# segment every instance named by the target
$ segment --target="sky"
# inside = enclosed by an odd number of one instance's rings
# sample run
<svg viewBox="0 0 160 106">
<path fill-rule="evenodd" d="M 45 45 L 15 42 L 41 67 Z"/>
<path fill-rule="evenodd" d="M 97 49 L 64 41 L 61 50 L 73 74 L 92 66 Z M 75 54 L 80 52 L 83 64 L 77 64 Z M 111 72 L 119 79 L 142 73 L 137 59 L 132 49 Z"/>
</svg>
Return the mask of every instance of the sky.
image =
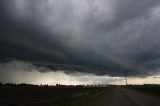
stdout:
<svg viewBox="0 0 160 106">
<path fill-rule="evenodd" d="M 124 72 L 127 73 L 128 80 L 131 84 L 160 83 L 160 29 L 160 0 L 1 0 L 0 3 L 0 82 L 29 83 L 38 84 L 42 83 L 53 84 L 59 83 L 68 85 L 71 84 L 124 84 Z"/>
</svg>

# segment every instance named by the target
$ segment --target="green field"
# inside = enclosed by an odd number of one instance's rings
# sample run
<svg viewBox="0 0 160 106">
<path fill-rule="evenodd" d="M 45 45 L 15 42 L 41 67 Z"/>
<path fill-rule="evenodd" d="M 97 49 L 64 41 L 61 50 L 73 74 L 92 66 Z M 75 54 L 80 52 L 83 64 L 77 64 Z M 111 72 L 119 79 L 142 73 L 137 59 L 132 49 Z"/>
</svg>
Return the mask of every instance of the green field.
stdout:
<svg viewBox="0 0 160 106">
<path fill-rule="evenodd" d="M 105 92 L 109 90 L 109 87 L 49 87 L 31 86 L 1 86 L 0 89 L 0 102 L 1 106 L 41 106 L 80 106 L 85 104 L 89 101 L 101 95 Z"/>
<path fill-rule="evenodd" d="M 155 96 L 160 97 L 160 85 L 128 85 L 127 87 L 131 89 L 137 90 L 141 92 L 142 92 Z"/>
</svg>

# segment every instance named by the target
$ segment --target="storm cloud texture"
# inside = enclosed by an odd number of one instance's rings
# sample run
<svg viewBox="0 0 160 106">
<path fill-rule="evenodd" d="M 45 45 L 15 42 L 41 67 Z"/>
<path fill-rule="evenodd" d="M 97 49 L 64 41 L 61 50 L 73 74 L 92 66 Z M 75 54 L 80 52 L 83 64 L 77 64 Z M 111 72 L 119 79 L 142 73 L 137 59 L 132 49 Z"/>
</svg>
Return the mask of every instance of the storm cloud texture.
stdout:
<svg viewBox="0 0 160 106">
<path fill-rule="evenodd" d="M 1 64 L 8 62 L 18 60 L 30 62 L 35 67 L 39 68 L 44 67 L 51 71 L 62 70 L 66 73 L 80 72 L 89 73 L 97 75 L 123 76 L 125 70 L 129 76 L 133 77 L 136 76 L 149 76 L 160 72 L 159 70 L 160 66 L 160 0 L 0 0 L 0 54 Z M 39 70 L 43 73 L 47 72 L 49 70 Z"/>
</svg>

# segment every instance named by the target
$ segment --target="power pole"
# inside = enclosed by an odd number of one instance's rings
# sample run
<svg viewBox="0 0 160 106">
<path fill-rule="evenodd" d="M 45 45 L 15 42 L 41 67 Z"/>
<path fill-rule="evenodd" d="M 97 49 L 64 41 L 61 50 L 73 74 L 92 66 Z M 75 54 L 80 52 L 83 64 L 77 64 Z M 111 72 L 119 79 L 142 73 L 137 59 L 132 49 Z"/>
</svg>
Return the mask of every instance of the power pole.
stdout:
<svg viewBox="0 0 160 106">
<path fill-rule="evenodd" d="M 126 85 L 128 85 L 127 80 L 126 70 L 125 72 L 124 70 L 125 74 L 125 77 Z"/>
</svg>

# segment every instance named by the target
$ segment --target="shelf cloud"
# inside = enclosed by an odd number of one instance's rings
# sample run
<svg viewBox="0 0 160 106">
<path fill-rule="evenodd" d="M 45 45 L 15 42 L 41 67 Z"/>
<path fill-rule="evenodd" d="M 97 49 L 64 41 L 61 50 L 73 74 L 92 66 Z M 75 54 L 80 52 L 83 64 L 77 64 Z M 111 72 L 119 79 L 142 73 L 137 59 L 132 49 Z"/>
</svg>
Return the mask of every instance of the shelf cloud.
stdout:
<svg viewBox="0 0 160 106">
<path fill-rule="evenodd" d="M 32 64 L 31 68 L 35 67 L 43 70 L 38 70 L 40 73 L 55 72 L 62 69 L 65 74 L 71 74 L 75 72 L 92 74 L 101 76 L 106 75 L 116 77 L 120 77 L 124 75 L 124 70 L 128 76 L 133 77 L 137 76 L 144 77 L 159 73 L 160 63 L 160 22 L 160 0 L 11 0 L 0 0 L 0 60 L 1 64 L 19 61 L 23 61 Z M 0 69 L 3 69 L 3 65 L 0 65 Z M 46 70 L 42 68 L 47 68 Z"/>
</svg>

